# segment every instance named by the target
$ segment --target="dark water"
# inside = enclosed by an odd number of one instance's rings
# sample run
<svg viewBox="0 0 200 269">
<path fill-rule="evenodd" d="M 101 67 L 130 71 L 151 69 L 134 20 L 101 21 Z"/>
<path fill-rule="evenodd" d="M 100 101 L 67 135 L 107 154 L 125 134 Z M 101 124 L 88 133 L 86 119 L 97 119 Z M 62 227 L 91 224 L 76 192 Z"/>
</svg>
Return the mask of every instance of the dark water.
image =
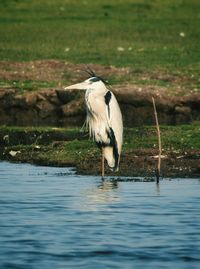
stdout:
<svg viewBox="0 0 200 269">
<path fill-rule="evenodd" d="M 119 182 L 107 180 L 102 183 L 99 177 L 78 176 L 73 174 L 73 170 L 65 168 L 38 167 L 25 164 L 12 164 L 1 161 L 0 166 L 0 268 L 41 268 L 45 269 L 58 268 L 147 268 L 200 268 L 200 183 L 199 179 L 163 180 L 157 189 L 155 182 Z"/>
</svg>

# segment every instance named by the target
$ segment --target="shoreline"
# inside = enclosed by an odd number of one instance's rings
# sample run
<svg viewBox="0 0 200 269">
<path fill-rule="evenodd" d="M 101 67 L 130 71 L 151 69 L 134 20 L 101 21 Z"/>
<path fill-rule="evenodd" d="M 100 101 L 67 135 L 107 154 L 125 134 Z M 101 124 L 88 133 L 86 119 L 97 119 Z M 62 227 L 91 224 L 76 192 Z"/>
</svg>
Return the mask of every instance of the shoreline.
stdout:
<svg viewBox="0 0 200 269">
<path fill-rule="evenodd" d="M 0 160 L 22 163 L 27 163 L 46 166 L 69 167 L 76 167 L 77 174 L 90 175 L 101 175 L 101 155 L 99 150 L 89 138 L 87 133 L 80 133 L 79 129 L 47 128 L 0 127 Z M 161 127 L 163 136 L 164 149 L 161 164 L 161 177 L 169 177 L 200 178 L 200 152 L 198 144 L 199 142 L 195 132 L 198 132 L 199 128 L 192 126 L 180 127 Z M 155 170 L 157 166 L 158 150 L 155 144 L 157 139 L 154 127 L 150 126 L 149 127 L 125 129 L 124 146 L 121 157 L 120 167 L 120 171 L 116 173 L 111 172 L 106 164 L 105 175 L 112 176 L 129 176 L 155 177 Z M 194 137 L 188 137 L 187 144 L 181 145 L 177 148 L 177 143 L 180 143 L 181 139 L 178 135 L 174 142 L 174 138 L 178 131 L 185 137 L 189 136 L 190 130 Z"/>
<path fill-rule="evenodd" d="M 97 170 L 95 168 L 91 169 L 92 161 L 88 163 L 87 167 L 84 163 L 84 166 L 78 164 L 72 163 L 59 163 L 38 161 L 37 159 L 32 159 L 27 161 L 14 157 L 10 158 L 0 158 L 0 162 L 6 161 L 5 162 L 21 164 L 27 164 L 39 166 L 64 168 L 63 167 L 69 168 L 68 167 L 75 169 L 77 175 L 101 176 L 100 165 L 100 161 L 98 161 L 99 166 Z M 161 170 L 160 180 L 167 178 L 183 178 L 187 179 L 194 178 L 200 179 L 200 172 L 195 169 L 191 169 L 191 159 L 187 159 L 189 160 L 184 161 L 184 169 L 180 162 L 177 166 L 172 165 L 171 167 L 166 168 L 166 162 L 164 165 L 165 168 Z M 115 173 L 106 168 L 106 172 L 105 179 L 107 175 L 109 178 L 116 177 L 120 179 L 121 177 L 125 177 L 128 179 L 134 177 L 142 177 L 148 181 L 156 181 L 156 177 L 155 172 L 156 163 L 148 166 L 148 171 L 145 172 L 140 166 L 136 168 L 129 168 L 129 173 L 125 170 L 129 167 L 123 167 L 119 172 Z M 140 156 L 138 156 L 138 162 L 142 163 L 144 159 Z M 168 158 L 168 162 L 172 162 L 172 158 Z M 149 161 L 151 161 L 150 159 L 149 157 Z M 193 164 L 195 163 L 193 160 Z"/>
</svg>

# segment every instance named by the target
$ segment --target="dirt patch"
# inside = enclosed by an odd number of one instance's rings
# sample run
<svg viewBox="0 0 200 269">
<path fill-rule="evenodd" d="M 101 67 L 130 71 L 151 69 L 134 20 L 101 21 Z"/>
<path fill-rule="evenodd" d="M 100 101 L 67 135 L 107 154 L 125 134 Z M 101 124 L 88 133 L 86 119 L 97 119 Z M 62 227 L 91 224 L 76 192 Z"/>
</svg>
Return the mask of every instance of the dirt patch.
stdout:
<svg viewBox="0 0 200 269">
<path fill-rule="evenodd" d="M 165 152 L 164 158 L 162 160 L 161 177 L 200 177 L 200 167 L 199 163 L 200 159 L 200 150 L 188 150 L 190 151 L 176 153 L 172 151 Z M 120 166 L 120 170 L 116 175 L 123 176 L 134 176 L 155 177 L 155 173 L 157 165 L 157 154 L 155 150 L 147 149 L 141 149 L 137 150 L 133 150 L 122 154 Z M 88 174 L 101 174 L 101 161 L 100 156 L 92 160 L 86 156 L 84 162 L 80 163 L 77 168 L 79 173 Z M 106 167 L 106 174 L 112 175 L 112 172 Z M 96 164 L 94 168 L 94 163 Z"/>
<path fill-rule="evenodd" d="M 79 161 L 78 159 L 75 161 L 67 159 L 65 160 L 53 160 L 49 157 L 50 151 L 49 147 L 39 146 L 36 145 L 28 149 L 18 148 L 17 149 L 5 148 L 0 150 L 2 153 L 0 157 L 2 159 L 17 162 L 26 162 L 39 165 L 56 166 L 62 167 L 69 166 L 76 167 L 78 174 L 82 174 L 101 175 L 101 156 L 96 154 L 94 155 L 89 154 L 85 156 Z M 142 150 L 135 150 L 124 153 L 121 157 L 120 172 L 114 173 L 108 169 L 107 164 L 105 171 L 106 175 L 125 176 L 132 176 L 155 177 L 155 173 L 157 165 L 157 155 L 155 151 L 150 149 L 146 150 L 140 149 Z M 162 160 L 161 177 L 185 177 L 189 178 L 196 177 L 200 177 L 200 150 L 189 150 L 186 152 L 173 153 L 175 152 L 165 152 L 165 156 Z M 54 150 L 58 149 L 63 146 L 63 143 L 58 142 L 54 142 L 53 146 Z"/>
<path fill-rule="evenodd" d="M 4 80 L 26 80 L 45 81 L 49 82 L 53 81 L 57 82 L 57 85 L 60 86 L 67 82 L 71 83 L 79 81 L 84 80 L 89 76 L 85 71 L 87 66 L 83 64 L 74 64 L 66 62 L 54 60 L 44 60 L 40 61 L 21 62 L 0 61 L 0 78 Z M 119 77 L 125 76 L 131 72 L 129 68 L 117 68 L 113 66 L 105 66 L 93 64 L 90 64 L 90 68 L 102 76 L 108 79 L 114 76 Z"/>
</svg>

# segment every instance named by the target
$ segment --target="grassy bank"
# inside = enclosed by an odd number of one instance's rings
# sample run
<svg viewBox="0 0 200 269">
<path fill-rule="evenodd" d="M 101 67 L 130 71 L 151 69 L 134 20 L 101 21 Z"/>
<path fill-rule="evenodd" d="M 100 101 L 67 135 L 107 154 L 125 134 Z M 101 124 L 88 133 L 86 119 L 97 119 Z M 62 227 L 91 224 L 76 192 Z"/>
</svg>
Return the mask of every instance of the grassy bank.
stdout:
<svg viewBox="0 0 200 269">
<path fill-rule="evenodd" d="M 85 133 L 80 133 L 79 129 L 45 128 L 0 127 L 1 155 L 1 159 L 13 161 L 28 162 L 43 165 L 70 166 L 76 166 L 78 172 L 88 174 L 98 174 L 100 171 L 100 152 L 92 141 L 88 140 L 88 135 Z M 199 138 L 200 124 L 193 125 L 184 125 L 175 127 L 165 126 L 161 127 L 163 151 L 164 158 L 163 161 L 163 170 L 166 175 L 198 176 L 199 174 L 200 143 Z M 147 127 L 125 129 L 124 136 L 124 143 L 121 161 L 121 169 L 119 174 L 124 175 L 153 175 L 156 165 L 157 145 L 157 140 L 155 127 Z M 107 169 L 106 173 L 111 173 Z"/>
<path fill-rule="evenodd" d="M 200 32 L 199 29 L 199 0 L 193 0 L 189 1 L 171 0 L 164 1 L 126 0 L 96 1 L 89 0 L 85 1 L 66 1 L 62 0 L 54 1 L 49 0 L 35 1 L 16 0 L 6 1 L 2 0 L 0 14 L 0 33 L 1 37 L 0 46 L 0 60 L 26 61 L 37 59 L 60 59 L 76 63 L 97 63 L 106 65 L 127 66 L 133 66 L 136 72 L 141 72 L 144 70 L 159 70 L 165 69 L 175 73 L 181 71 L 188 75 L 196 76 L 198 72 L 200 54 L 199 45 Z"/>
<path fill-rule="evenodd" d="M 18 0 L 2 0 L 0 12 L 0 89 L 9 88 L 16 89 L 19 94 L 40 89 L 59 88 L 83 79 L 84 75 L 80 71 L 85 66 L 79 64 L 89 64 L 101 75 L 105 76 L 112 85 L 137 85 L 139 90 L 148 92 L 151 87 L 162 96 L 162 91 L 170 95 L 185 96 L 198 94 L 200 88 L 199 84 L 200 56 L 199 41 L 200 37 L 199 18 L 199 0 L 169 0 L 165 1 L 129 0 L 94 1 L 50 0 L 34 1 Z M 98 150 L 85 134 L 80 134 L 78 129 L 24 128 L 16 128 L 0 127 L 1 147 L 1 159 L 30 162 L 49 165 L 72 165 L 77 167 L 78 171 L 86 173 L 96 173 L 95 162 L 99 163 L 100 155 Z M 199 151 L 199 124 L 195 125 L 171 127 L 165 126 L 161 127 L 164 153 L 167 156 L 165 162 L 166 171 L 183 171 L 184 164 L 188 168 L 185 173 L 194 172 Z M 141 127 L 125 130 L 124 146 L 121 161 L 121 173 L 125 175 L 132 174 L 152 173 L 155 166 L 155 160 L 149 156 L 155 156 L 157 140 L 154 127 Z"/>
</svg>

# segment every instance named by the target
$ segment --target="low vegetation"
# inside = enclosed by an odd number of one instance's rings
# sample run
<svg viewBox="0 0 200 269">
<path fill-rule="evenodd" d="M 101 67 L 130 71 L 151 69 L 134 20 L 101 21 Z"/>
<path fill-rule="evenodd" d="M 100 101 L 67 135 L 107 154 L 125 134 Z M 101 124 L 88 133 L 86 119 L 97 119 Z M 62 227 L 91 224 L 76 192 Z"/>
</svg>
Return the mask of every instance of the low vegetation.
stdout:
<svg viewBox="0 0 200 269">
<path fill-rule="evenodd" d="M 87 174 L 94 174 L 99 173 L 100 165 L 100 152 L 92 140 L 88 140 L 88 133 L 81 133 L 78 128 L 73 129 L 41 127 L 40 128 L 6 127 L 0 127 L 1 159 L 13 161 L 17 161 L 34 163 L 42 165 L 71 166 L 75 166 L 79 172 Z M 174 174 L 170 171 L 174 169 L 180 173 L 180 170 L 175 167 L 183 166 L 183 163 L 179 164 L 180 160 L 184 159 L 184 167 L 188 166 L 185 160 L 189 155 L 189 165 L 190 173 L 186 172 L 188 177 L 192 171 L 193 175 L 199 175 L 197 163 L 200 157 L 200 144 L 199 137 L 200 125 L 197 123 L 193 125 L 183 125 L 175 127 L 167 126 L 161 126 L 161 130 L 164 161 L 169 175 Z M 129 175 L 133 174 L 152 175 L 155 168 L 155 161 L 158 153 L 157 146 L 157 136 L 155 127 L 151 126 L 134 128 L 126 128 L 124 134 L 124 143 L 121 161 L 121 175 Z M 165 158 L 172 164 L 166 163 Z M 136 167 L 135 165 L 136 160 L 138 162 Z M 191 170 L 195 167 L 195 171 Z M 172 165 L 173 161 L 176 163 Z M 129 169 L 126 168 L 128 164 Z"/>
</svg>

